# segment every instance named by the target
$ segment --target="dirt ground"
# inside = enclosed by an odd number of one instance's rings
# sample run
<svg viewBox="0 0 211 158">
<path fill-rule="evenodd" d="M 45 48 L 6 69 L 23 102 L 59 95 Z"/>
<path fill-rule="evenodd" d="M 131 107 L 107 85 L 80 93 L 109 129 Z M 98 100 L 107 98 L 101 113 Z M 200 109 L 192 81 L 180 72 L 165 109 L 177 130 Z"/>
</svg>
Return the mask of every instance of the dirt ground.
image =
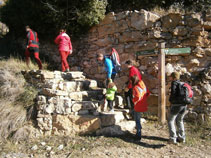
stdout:
<svg viewBox="0 0 211 158">
<path fill-rule="evenodd" d="M 200 128 L 186 124 L 187 137 L 187 141 L 185 144 L 181 144 L 175 145 L 167 143 L 168 139 L 168 128 L 165 126 L 161 126 L 154 122 L 148 122 L 143 125 L 142 131 L 143 135 L 141 142 L 135 138 L 133 133 L 128 133 L 127 135 L 119 137 L 90 136 L 61 137 L 44 137 L 36 140 L 32 140 L 21 142 L 15 144 L 10 142 L 2 143 L 0 145 L 0 158 L 27 158 L 31 157 L 38 158 L 70 158 L 74 157 L 81 158 L 143 158 L 200 158 L 211 158 L 211 142 L 210 127 L 205 128 L 205 130 L 201 130 Z"/>
</svg>

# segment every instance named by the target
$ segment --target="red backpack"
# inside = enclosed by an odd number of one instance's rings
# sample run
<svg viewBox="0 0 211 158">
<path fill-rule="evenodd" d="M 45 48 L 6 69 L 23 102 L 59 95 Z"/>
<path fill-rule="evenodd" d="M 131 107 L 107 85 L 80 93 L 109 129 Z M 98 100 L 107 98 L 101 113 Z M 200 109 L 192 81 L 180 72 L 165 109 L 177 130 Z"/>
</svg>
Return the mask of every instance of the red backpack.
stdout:
<svg viewBox="0 0 211 158">
<path fill-rule="evenodd" d="M 179 91 L 178 95 L 179 93 L 178 99 L 179 103 L 184 104 L 192 104 L 193 100 L 193 92 L 192 88 L 188 83 L 180 82 L 179 83 Z"/>
<path fill-rule="evenodd" d="M 121 67 L 119 55 L 117 51 L 113 48 L 112 47 L 112 52 L 110 54 L 110 58 L 112 61 L 114 65 L 114 68 L 116 72 L 120 72 L 121 71 Z"/>
</svg>

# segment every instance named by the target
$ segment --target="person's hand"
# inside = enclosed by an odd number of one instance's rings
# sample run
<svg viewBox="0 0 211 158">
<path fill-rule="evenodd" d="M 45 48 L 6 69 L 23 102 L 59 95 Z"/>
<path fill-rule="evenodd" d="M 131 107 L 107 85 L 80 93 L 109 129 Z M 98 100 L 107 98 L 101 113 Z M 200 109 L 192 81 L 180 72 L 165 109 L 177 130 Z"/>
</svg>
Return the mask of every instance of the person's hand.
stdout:
<svg viewBox="0 0 211 158">
<path fill-rule="evenodd" d="M 70 54 L 72 54 L 72 50 L 70 50 Z"/>
<path fill-rule="evenodd" d="M 27 44 L 26 48 L 28 49 L 29 47 Z"/>
<path fill-rule="evenodd" d="M 123 90 L 126 92 L 130 91 L 129 90 L 127 87 Z"/>
</svg>

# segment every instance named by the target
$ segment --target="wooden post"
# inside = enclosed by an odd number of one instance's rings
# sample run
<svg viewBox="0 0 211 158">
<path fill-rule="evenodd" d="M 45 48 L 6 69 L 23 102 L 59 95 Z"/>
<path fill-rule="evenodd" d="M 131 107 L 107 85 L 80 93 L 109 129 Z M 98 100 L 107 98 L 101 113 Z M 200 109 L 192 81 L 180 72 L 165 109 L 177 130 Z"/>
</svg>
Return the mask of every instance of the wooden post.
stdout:
<svg viewBox="0 0 211 158">
<path fill-rule="evenodd" d="M 161 43 L 160 46 L 160 51 L 158 57 L 158 66 L 159 70 L 158 75 L 159 82 L 158 93 L 158 116 L 159 120 L 163 125 L 166 121 L 166 99 L 165 82 L 165 53 L 164 51 L 165 47 L 165 43 Z"/>
</svg>

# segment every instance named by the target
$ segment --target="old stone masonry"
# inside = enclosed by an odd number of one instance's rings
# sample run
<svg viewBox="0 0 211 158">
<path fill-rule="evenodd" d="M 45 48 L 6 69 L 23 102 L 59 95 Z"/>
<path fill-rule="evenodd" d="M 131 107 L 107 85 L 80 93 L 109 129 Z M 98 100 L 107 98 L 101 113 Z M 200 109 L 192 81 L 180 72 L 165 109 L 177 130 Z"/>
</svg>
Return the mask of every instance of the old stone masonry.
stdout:
<svg viewBox="0 0 211 158">
<path fill-rule="evenodd" d="M 119 135 L 124 134 L 125 130 L 123 127 L 127 124 L 128 127 L 127 130 L 130 130 L 134 129 L 135 125 L 134 121 L 124 121 L 127 115 L 128 111 L 123 109 L 115 110 L 115 112 L 113 113 L 102 112 L 101 106 L 103 98 L 103 91 L 106 89 L 98 88 L 95 80 L 86 79 L 82 72 L 71 72 L 63 73 L 65 72 L 56 71 L 52 72 L 48 71 L 30 70 L 32 71 L 24 71 L 23 74 L 27 82 L 37 87 L 39 91 L 36 101 L 37 113 L 38 111 L 37 120 L 39 129 L 42 134 L 47 135 L 55 134 L 56 135 L 66 135 L 83 134 L 95 132 L 99 135 L 104 134 L 111 135 Z M 122 104 L 122 100 L 121 97 L 117 97 L 116 106 Z"/>
</svg>

